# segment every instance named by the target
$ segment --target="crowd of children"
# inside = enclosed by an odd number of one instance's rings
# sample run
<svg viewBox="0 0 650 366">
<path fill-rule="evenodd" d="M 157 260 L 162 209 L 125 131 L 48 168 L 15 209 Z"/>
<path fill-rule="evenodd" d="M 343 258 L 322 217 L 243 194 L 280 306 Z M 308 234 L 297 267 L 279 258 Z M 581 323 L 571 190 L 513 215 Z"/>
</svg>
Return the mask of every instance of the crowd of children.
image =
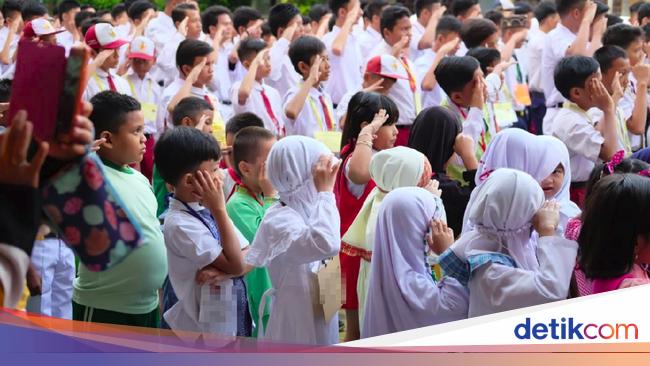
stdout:
<svg viewBox="0 0 650 366">
<path fill-rule="evenodd" d="M 106 11 L 64 0 L 51 12 L 35 0 L 3 0 L 0 25 L 0 111 L 8 110 L 18 47 L 25 42 L 56 44 L 66 49 L 85 46 L 92 52 L 80 115 L 75 116 L 71 129 L 46 142 L 32 139 L 33 126 L 23 111 L 7 122 L 3 115 L 0 147 L 0 305 L 81 321 L 170 329 L 196 335 L 194 341 L 209 344 L 214 336 L 243 336 L 289 343 L 332 344 L 650 283 L 650 163 L 648 98 L 650 78 L 650 3 L 634 2 L 625 21 L 597 0 L 497 1 L 489 8 L 475 0 L 419 0 L 393 3 L 386 0 L 330 0 L 303 13 L 288 1 L 276 4 L 265 15 L 251 7 L 228 8 L 217 5 L 201 9 L 195 0 L 166 0 L 162 11 L 148 0 L 128 0 Z"/>
</svg>

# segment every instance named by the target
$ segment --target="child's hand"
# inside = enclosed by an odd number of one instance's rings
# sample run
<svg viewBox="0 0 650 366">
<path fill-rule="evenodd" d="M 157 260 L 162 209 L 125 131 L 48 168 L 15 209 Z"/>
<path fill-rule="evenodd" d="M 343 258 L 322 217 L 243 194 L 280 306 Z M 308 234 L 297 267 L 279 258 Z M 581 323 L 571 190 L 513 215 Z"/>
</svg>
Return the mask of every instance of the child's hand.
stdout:
<svg viewBox="0 0 650 366">
<path fill-rule="evenodd" d="M 281 37 L 287 39 L 290 43 L 293 39 L 293 38 L 298 26 L 298 23 L 294 22 L 292 25 L 284 29 L 282 33 Z"/>
<path fill-rule="evenodd" d="M 497 64 L 494 68 L 492 72 L 493 74 L 497 75 L 503 79 L 503 72 L 511 66 L 517 63 L 515 60 L 512 59 L 508 61 L 503 61 Z"/>
<path fill-rule="evenodd" d="M 34 266 L 30 263 L 27 273 L 26 278 L 27 286 L 30 292 L 30 296 L 36 296 L 41 295 L 42 291 L 42 278 L 41 276 Z"/>
<path fill-rule="evenodd" d="M 91 146 L 90 149 L 91 152 L 95 152 L 99 150 L 101 147 L 106 141 L 106 139 L 105 138 L 101 138 L 94 141 Z"/>
<path fill-rule="evenodd" d="M 603 17 L 593 24 L 592 35 L 591 39 L 594 40 L 598 40 L 602 39 L 602 36 L 607 28 L 607 17 Z"/>
<path fill-rule="evenodd" d="M 198 271 L 196 275 L 195 280 L 198 285 L 204 285 L 206 284 L 214 288 L 218 288 L 219 284 L 233 277 L 233 276 L 219 270 L 213 267 L 208 266 Z"/>
<path fill-rule="evenodd" d="M 647 85 L 650 81 L 650 65 L 642 63 L 639 63 L 632 68 L 632 73 L 637 81 L 638 83 L 645 84 Z"/>
<path fill-rule="evenodd" d="M 516 44 L 526 39 L 528 34 L 528 29 L 526 28 L 523 29 L 518 31 L 513 34 L 511 38 L 511 43 L 512 41 L 515 45 Z"/>
<path fill-rule="evenodd" d="M 536 231 L 539 233 L 540 237 L 549 236 L 555 236 L 555 231 L 559 223 L 560 215 L 559 216 L 560 205 L 557 201 L 553 200 L 545 202 L 535 215 L 533 219 L 533 225 Z"/>
<path fill-rule="evenodd" d="M 621 74 L 618 72 L 616 72 L 614 78 L 613 78 L 611 87 L 613 92 L 612 95 L 612 99 L 615 105 L 617 104 L 619 100 L 623 97 L 624 91 L 621 85 Z"/>
<path fill-rule="evenodd" d="M 247 29 L 245 33 L 245 39 L 249 37 L 252 38 L 261 38 L 261 27 L 263 23 L 264 22 L 260 19 L 252 26 L 248 28 Z"/>
<path fill-rule="evenodd" d="M 445 222 L 441 220 L 430 220 L 430 233 L 427 234 L 425 239 L 429 247 L 435 254 L 439 255 L 441 254 L 454 243 L 454 237 L 453 230 L 447 226 Z"/>
<path fill-rule="evenodd" d="M 619 285 L 619 289 L 626 288 L 628 288 L 643 285 L 650 284 L 650 280 L 645 278 L 627 278 L 622 281 L 620 287 Z"/>
<path fill-rule="evenodd" d="M 257 54 L 252 63 L 252 65 L 258 66 L 262 64 L 264 61 L 267 54 L 268 56 L 268 54 L 270 50 L 268 47 Z"/>
<path fill-rule="evenodd" d="M 459 44 L 461 40 L 458 36 L 442 45 L 438 51 L 439 52 L 444 56 L 448 56 L 452 51 L 456 49 Z"/>
<path fill-rule="evenodd" d="M 42 142 L 31 163 L 27 161 L 27 153 L 32 136 L 33 126 L 31 122 L 26 121 L 26 111 L 19 111 L 14 118 L 12 125 L 5 132 L 0 135 L 0 183 L 6 184 L 27 186 L 38 188 L 40 171 L 47 155 L 49 146 L 47 142 Z"/>
<path fill-rule="evenodd" d="M 389 117 L 385 109 L 380 109 L 375 115 L 371 123 L 365 126 L 360 132 L 359 136 L 364 135 L 371 135 L 373 140 L 376 138 L 376 134 L 386 121 Z"/>
<path fill-rule="evenodd" d="M 98 66 L 100 66 L 110 57 L 111 57 L 115 50 L 107 49 L 100 51 L 95 58 L 94 61 Z"/>
<path fill-rule="evenodd" d="M 364 92 L 380 92 L 383 88 L 382 84 L 385 80 L 384 78 L 380 78 L 380 79 L 366 88 L 363 89 Z"/>
<path fill-rule="evenodd" d="M 591 24 L 595 18 L 597 7 L 596 3 L 591 0 L 588 0 L 586 4 L 585 5 L 584 9 L 586 9 L 583 19 L 583 23 L 584 22 Z"/>
<path fill-rule="evenodd" d="M 203 171 L 199 170 L 194 175 L 192 182 L 194 189 L 193 193 L 196 199 L 197 199 L 207 208 L 213 213 L 221 210 L 225 210 L 225 197 L 223 191 L 223 185 L 221 177 L 217 175 L 213 177 L 208 171 Z"/>
<path fill-rule="evenodd" d="M 426 185 L 424 186 L 424 190 L 425 189 L 434 195 L 438 197 L 441 197 L 442 192 L 439 188 L 439 183 L 438 181 L 434 179 L 430 179 Z"/>
<path fill-rule="evenodd" d="M 401 39 L 392 46 L 392 52 L 393 56 L 399 59 L 401 57 L 404 50 L 408 45 L 409 41 L 409 37 L 404 35 Z"/>
<path fill-rule="evenodd" d="M 189 16 L 188 18 L 186 15 L 185 17 L 181 22 L 179 25 L 178 30 L 180 34 L 184 37 L 187 37 Z"/>
<path fill-rule="evenodd" d="M 315 186 L 318 192 L 332 192 L 336 180 L 337 172 L 341 163 L 339 159 L 335 164 L 332 160 L 332 156 L 328 154 L 322 155 L 312 170 Z"/>
<path fill-rule="evenodd" d="M 436 20 L 440 20 L 444 14 L 447 9 L 447 7 L 445 6 L 441 6 L 434 4 L 434 8 L 437 7 L 436 11 L 435 9 L 434 11 L 431 18 Z"/>
<path fill-rule="evenodd" d="M 481 76 L 475 78 L 473 82 L 475 85 L 470 102 L 470 107 L 478 108 L 483 109 L 485 102 L 485 93 L 486 85 Z"/>
<path fill-rule="evenodd" d="M 316 85 L 320 81 L 320 77 L 321 73 L 320 70 L 320 66 L 322 62 L 322 56 L 318 55 L 317 55 L 315 60 L 310 69 L 309 75 L 306 81 L 312 86 Z"/>
<path fill-rule="evenodd" d="M 198 80 L 198 78 L 201 72 L 205 66 L 207 62 L 207 58 L 204 58 L 201 62 L 192 68 L 186 79 L 193 84 L 195 84 Z"/>
<path fill-rule="evenodd" d="M 219 24 L 215 33 L 215 37 L 213 39 L 213 47 L 217 50 L 219 50 L 225 38 L 224 35 L 226 29 L 223 25 Z"/>
<path fill-rule="evenodd" d="M 600 80 L 593 78 L 595 79 L 591 79 L 589 87 L 591 94 L 591 98 L 596 107 L 604 111 L 611 111 L 614 107 L 614 103 L 610 95 Z"/>
<path fill-rule="evenodd" d="M 59 134 L 54 141 L 50 142 L 49 156 L 59 160 L 68 161 L 84 155 L 86 153 L 87 145 L 91 144 L 94 140 L 94 129 L 93 124 L 88 118 L 92 111 L 92 105 L 84 101 L 81 115 L 75 115 L 71 128 L 67 133 Z"/>
<path fill-rule="evenodd" d="M 258 179 L 260 187 L 265 198 L 271 198 L 277 196 L 277 192 L 269 180 L 266 171 L 266 162 L 264 162 L 260 170 Z"/>
</svg>

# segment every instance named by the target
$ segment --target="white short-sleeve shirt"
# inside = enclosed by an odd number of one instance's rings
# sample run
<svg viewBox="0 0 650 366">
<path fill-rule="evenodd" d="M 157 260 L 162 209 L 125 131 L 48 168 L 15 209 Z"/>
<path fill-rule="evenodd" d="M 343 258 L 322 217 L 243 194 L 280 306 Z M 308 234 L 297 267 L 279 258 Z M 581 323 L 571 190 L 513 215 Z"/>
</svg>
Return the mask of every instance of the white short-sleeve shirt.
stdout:
<svg viewBox="0 0 650 366">
<path fill-rule="evenodd" d="M 332 44 L 341 31 L 340 27 L 334 26 L 331 32 L 324 35 L 322 40 L 328 51 L 331 69 L 330 78 L 325 84 L 325 91 L 330 94 L 332 100 L 335 104 L 339 103 L 343 95 L 349 90 L 358 88 L 362 83 L 363 61 L 358 45 L 357 36 L 352 32 L 348 35 L 347 42 L 344 47 L 340 56 L 334 54 L 332 48 Z"/>
<path fill-rule="evenodd" d="M 132 93 L 130 88 L 126 80 L 111 70 L 108 73 L 98 68 L 94 75 L 90 75 L 86 89 L 83 95 L 84 100 L 88 101 L 95 95 L 103 91 L 110 90 L 108 78 L 110 72 L 110 76 L 116 88 L 116 91 L 122 94 L 131 95 Z"/>
<path fill-rule="evenodd" d="M 264 127 L 278 136 L 281 136 L 285 125 L 285 119 L 282 107 L 282 99 L 277 90 L 265 84 L 261 84 L 255 81 L 250 94 L 245 104 L 240 105 L 238 99 L 239 89 L 241 85 L 241 81 L 233 83 L 231 97 L 234 112 L 237 114 L 247 112 L 253 113 L 260 117 L 264 123 Z M 277 127 L 266 108 L 262 94 L 263 90 L 269 101 L 271 110 L 276 118 L 278 126 Z"/>
<path fill-rule="evenodd" d="M 325 116 L 325 110 L 319 98 L 322 96 L 331 116 L 334 130 L 338 130 L 338 125 L 336 119 L 331 99 L 327 93 L 323 90 L 312 87 L 301 111 L 295 120 L 286 119 L 286 129 L 287 135 L 299 135 L 313 137 L 316 131 L 327 132 L 327 126 Z M 290 89 L 283 99 L 283 112 L 287 105 L 290 101 L 298 92 L 300 84 Z"/>
<path fill-rule="evenodd" d="M 437 53 L 431 49 L 425 49 L 421 54 L 414 64 L 415 69 L 419 80 L 422 82 L 435 58 Z M 422 97 L 422 107 L 425 108 L 434 106 L 438 106 L 447 98 L 446 94 L 437 83 L 432 90 L 422 90 L 421 99 Z"/>
<path fill-rule="evenodd" d="M 159 105 L 162 92 L 162 88 L 159 86 L 150 73 L 146 74 L 144 78 L 142 79 L 133 72 L 129 72 L 125 77 L 131 91 L 132 96 L 138 100 L 142 104 L 149 103 L 157 106 Z M 145 114 L 145 133 L 155 135 L 156 131 L 156 118 L 149 120 Z"/>
<path fill-rule="evenodd" d="M 576 35 L 560 23 L 556 28 L 546 35 L 542 54 L 541 69 L 542 74 L 541 83 L 546 99 L 546 106 L 553 106 L 566 100 L 555 87 L 553 75 L 554 75 L 554 70 L 559 61 L 566 56 L 566 51 L 574 41 L 576 39 Z"/>
<path fill-rule="evenodd" d="M 266 81 L 271 86 L 277 90 L 281 95 L 285 95 L 291 88 L 297 85 L 301 82 L 302 78 L 295 70 L 288 55 L 288 51 L 290 45 L 289 41 L 284 38 L 279 38 L 270 49 L 269 54 L 272 67 L 271 72 Z"/>
</svg>

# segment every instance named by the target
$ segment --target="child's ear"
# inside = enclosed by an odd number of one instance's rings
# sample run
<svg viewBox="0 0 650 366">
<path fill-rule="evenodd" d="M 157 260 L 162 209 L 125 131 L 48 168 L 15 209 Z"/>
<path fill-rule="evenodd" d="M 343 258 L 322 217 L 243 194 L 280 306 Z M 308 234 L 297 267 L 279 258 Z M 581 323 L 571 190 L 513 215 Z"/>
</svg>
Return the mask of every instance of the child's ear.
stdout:
<svg viewBox="0 0 650 366">
<path fill-rule="evenodd" d="M 182 65 L 180 68 L 181 73 L 186 76 L 191 72 L 192 68 L 192 66 L 188 65 Z"/>
<path fill-rule="evenodd" d="M 100 134 L 99 138 L 104 138 L 105 140 L 105 142 L 101 145 L 103 149 L 103 147 L 110 148 L 108 149 L 113 148 L 112 139 L 112 133 L 108 131 L 102 131 Z"/>
<path fill-rule="evenodd" d="M 182 118 L 180 125 L 184 126 L 193 127 L 194 127 L 194 121 L 188 116 L 186 116 Z"/>
<path fill-rule="evenodd" d="M 301 60 L 298 64 L 298 67 L 300 71 L 301 75 L 305 76 L 309 75 L 310 69 L 311 69 L 310 65 L 309 65 L 302 61 Z"/>
<path fill-rule="evenodd" d="M 243 173 L 242 174 L 242 176 L 247 175 L 251 172 L 251 170 L 249 164 L 244 161 L 240 161 L 237 166 L 238 166 L 239 172 Z"/>
<path fill-rule="evenodd" d="M 452 92 L 451 96 L 451 100 L 458 105 L 464 104 L 463 103 L 463 99 L 461 93 L 457 92 Z"/>
<path fill-rule="evenodd" d="M 249 68 L 251 64 L 251 61 L 249 60 L 244 60 L 243 62 L 242 60 L 242 64 L 246 69 L 250 69 Z"/>
<path fill-rule="evenodd" d="M 579 100 L 582 95 L 582 88 L 581 88 L 573 87 L 575 88 L 571 88 L 569 92 L 570 100 Z"/>
<path fill-rule="evenodd" d="M 192 173 L 185 173 L 187 174 L 183 175 L 180 181 L 181 182 L 186 185 L 191 187 L 194 179 Z"/>
</svg>

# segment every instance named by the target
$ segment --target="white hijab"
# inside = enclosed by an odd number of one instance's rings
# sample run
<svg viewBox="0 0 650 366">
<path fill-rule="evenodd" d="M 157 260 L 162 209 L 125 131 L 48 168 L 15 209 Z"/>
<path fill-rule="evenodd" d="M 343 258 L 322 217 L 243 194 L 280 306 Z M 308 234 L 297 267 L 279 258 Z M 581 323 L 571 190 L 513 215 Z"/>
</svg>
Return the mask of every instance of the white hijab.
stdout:
<svg viewBox="0 0 650 366">
<path fill-rule="evenodd" d="M 461 236 L 459 240 L 454 243 L 451 248 L 458 257 L 466 261 L 469 256 L 489 252 L 494 252 L 508 255 L 513 258 L 519 268 L 527 270 L 537 270 L 538 266 L 535 249 L 530 240 L 533 217 L 542 206 L 544 202 L 544 195 L 540 186 L 529 174 L 513 169 L 497 169 L 473 192 L 474 204 L 468 207 L 466 214 L 473 229 Z"/>
</svg>

